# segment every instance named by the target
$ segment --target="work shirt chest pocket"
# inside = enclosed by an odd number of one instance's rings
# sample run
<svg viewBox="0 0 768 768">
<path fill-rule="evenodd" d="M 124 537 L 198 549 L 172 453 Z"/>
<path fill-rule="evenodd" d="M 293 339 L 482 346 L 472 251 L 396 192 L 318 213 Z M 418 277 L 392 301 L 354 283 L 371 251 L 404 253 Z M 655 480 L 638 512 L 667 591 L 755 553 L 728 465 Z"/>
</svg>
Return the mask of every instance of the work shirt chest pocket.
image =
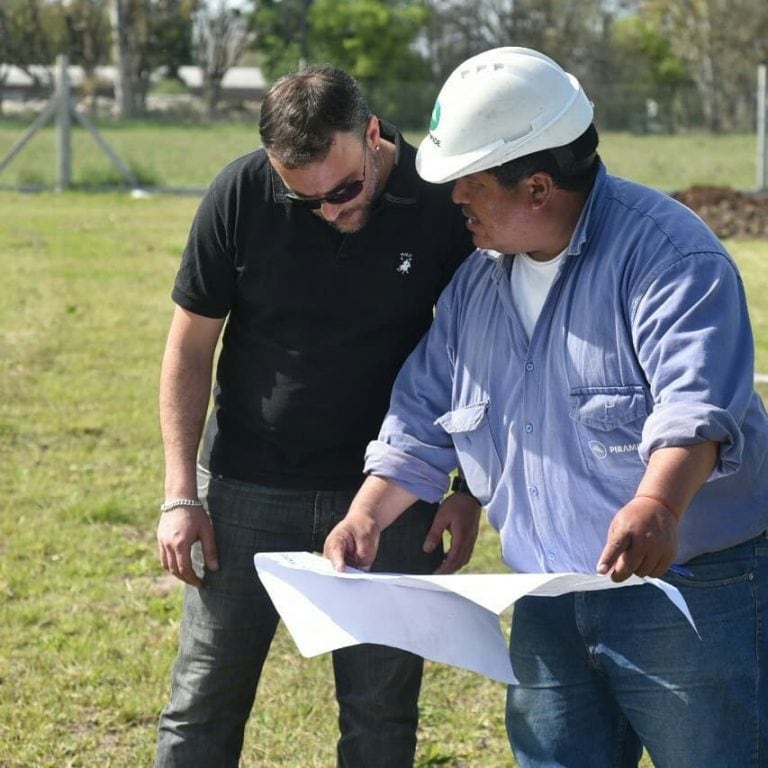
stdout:
<svg viewBox="0 0 768 768">
<path fill-rule="evenodd" d="M 456 450 L 459 463 L 472 493 L 485 505 L 489 502 L 493 489 L 501 476 L 501 460 L 492 433 L 488 417 L 489 401 L 482 402 L 461 407 L 446 413 L 435 420 L 435 424 L 439 425 L 450 435 Z"/>
<path fill-rule="evenodd" d="M 570 394 L 570 417 L 573 421 L 584 462 L 589 471 L 634 483 L 638 482 L 644 470 L 638 451 L 643 426 L 648 414 L 644 389 L 639 386 L 608 387 L 573 389 Z"/>
</svg>

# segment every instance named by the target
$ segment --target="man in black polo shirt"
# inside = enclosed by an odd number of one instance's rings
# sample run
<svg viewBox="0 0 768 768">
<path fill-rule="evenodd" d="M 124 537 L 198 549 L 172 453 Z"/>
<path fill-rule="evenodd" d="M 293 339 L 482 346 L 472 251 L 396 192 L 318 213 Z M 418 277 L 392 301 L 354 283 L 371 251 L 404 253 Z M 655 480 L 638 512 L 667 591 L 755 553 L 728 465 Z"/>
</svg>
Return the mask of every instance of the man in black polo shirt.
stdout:
<svg viewBox="0 0 768 768">
<path fill-rule="evenodd" d="M 172 696 L 160 719 L 157 766 L 224 768 L 238 765 L 245 725 L 279 617 L 254 572 L 253 555 L 258 551 L 321 550 L 326 535 L 342 517 L 361 482 L 365 445 L 376 434 L 388 406 L 391 385 L 402 362 L 429 326 L 436 297 L 473 246 L 460 211 L 450 200 L 450 187 L 422 183 L 414 168 L 415 152 L 392 127 L 372 116 L 351 76 L 329 66 L 310 68 L 276 81 L 264 100 L 259 124 L 264 148 L 233 161 L 215 178 L 195 217 L 172 293 L 176 306 L 162 363 L 160 411 L 166 463 L 165 498 L 157 533 L 162 566 L 186 584 L 179 653 L 172 674 Z M 404 651 L 366 644 L 333 653 L 339 715 L 338 765 L 353 768 L 407 768 L 414 762 L 422 660 Z M 477 531 L 479 505 L 469 494 L 458 492 L 439 507 L 419 502 L 383 535 L 375 570 L 422 573 L 454 571 L 468 561 Z M 214 406 L 204 430 L 214 353 L 222 328 L 223 338 L 215 379 Z M 452 535 L 447 555 L 441 545 L 444 530 Z"/>
</svg>

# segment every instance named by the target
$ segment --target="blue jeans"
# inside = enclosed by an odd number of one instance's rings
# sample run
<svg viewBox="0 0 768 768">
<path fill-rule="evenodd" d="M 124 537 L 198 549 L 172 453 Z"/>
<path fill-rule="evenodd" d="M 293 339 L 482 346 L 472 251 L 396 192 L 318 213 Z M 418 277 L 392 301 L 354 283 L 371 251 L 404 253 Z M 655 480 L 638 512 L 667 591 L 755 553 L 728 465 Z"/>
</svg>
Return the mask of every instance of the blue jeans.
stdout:
<svg viewBox="0 0 768 768">
<path fill-rule="evenodd" d="M 215 531 L 220 571 L 205 572 L 199 545 L 195 545 L 194 568 L 204 575 L 202 589 L 186 586 L 179 652 L 172 671 L 171 698 L 160 717 L 156 768 L 233 768 L 238 765 L 246 722 L 253 705 L 259 679 L 279 618 L 258 578 L 253 561 L 254 553 L 269 551 L 321 551 L 326 534 L 345 514 L 355 491 L 321 492 L 266 487 L 213 476 L 201 474 L 198 483 Z M 414 758 L 423 660 L 413 654 L 379 645 L 359 645 L 333 652 L 340 732 L 337 754 L 339 768 L 411 768 Z M 442 560 L 442 551 L 426 555 L 420 550 L 436 510 L 436 505 L 417 503 L 383 533 L 374 570 L 420 573 L 432 573 Z"/>
<path fill-rule="evenodd" d="M 665 579 L 679 588 L 687 602 L 702 639 L 658 588 L 648 585 L 598 592 L 569 594 L 557 598 L 527 597 L 515 603 L 509 653 L 520 685 L 508 688 L 506 719 L 510 743 L 521 768 L 626 768 L 637 766 L 644 745 L 656 768 L 764 768 L 768 767 L 768 536 L 764 535 L 731 548 L 695 558 L 685 565 L 693 575 L 689 578 L 670 573 Z"/>
</svg>

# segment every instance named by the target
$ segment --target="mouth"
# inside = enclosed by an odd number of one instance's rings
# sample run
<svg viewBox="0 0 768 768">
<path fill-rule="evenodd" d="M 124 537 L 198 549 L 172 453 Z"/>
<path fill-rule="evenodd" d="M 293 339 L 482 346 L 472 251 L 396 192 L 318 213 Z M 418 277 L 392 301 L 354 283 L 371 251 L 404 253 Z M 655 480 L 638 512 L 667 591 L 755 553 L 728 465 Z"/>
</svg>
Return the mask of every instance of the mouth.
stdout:
<svg viewBox="0 0 768 768">
<path fill-rule="evenodd" d="M 474 224 L 479 223 L 479 219 L 471 214 L 468 208 L 462 208 L 462 213 L 467 220 L 467 224 Z"/>
<path fill-rule="evenodd" d="M 368 212 L 366 207 L 358 207 L 342 211 L 335 219 L 331 220 L 327 219 L 318 211 L 318 215 L 329 225 L 338 231 L 347 234 L 359 231 L 367 223 L 368 217 Z"/>
<path fill-rule="evenodd" d="M 344 211 L 336 218 L 335 222 L 341 225 L 344 225 L 357 219 L 361 217 L 361 209 L 357 208 Z"/>
</svg>

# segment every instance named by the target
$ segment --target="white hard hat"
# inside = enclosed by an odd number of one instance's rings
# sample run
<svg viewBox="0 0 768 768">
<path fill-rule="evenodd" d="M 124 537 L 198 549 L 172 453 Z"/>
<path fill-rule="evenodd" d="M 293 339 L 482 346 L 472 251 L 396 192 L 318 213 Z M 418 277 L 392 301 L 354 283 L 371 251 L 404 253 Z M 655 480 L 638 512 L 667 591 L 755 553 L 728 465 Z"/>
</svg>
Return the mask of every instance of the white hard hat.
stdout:
<svg viewBox="0 0 768 768">
<path fill-rule="evenodd" d="M 486 51 L 465 61 L 448 77 L 436 100 L 428 135 L 419 146 L 416 161 L 417 172 L 427 181 L 439 183 L 498 166 L 508 161 L 542 150 L 566 145 L 578 138 L 592 123 L 593 107 L 576 78 L 562 69 L 554 60 L 535 50 L 521 47 L 503 47 Z"/>
</svg>

